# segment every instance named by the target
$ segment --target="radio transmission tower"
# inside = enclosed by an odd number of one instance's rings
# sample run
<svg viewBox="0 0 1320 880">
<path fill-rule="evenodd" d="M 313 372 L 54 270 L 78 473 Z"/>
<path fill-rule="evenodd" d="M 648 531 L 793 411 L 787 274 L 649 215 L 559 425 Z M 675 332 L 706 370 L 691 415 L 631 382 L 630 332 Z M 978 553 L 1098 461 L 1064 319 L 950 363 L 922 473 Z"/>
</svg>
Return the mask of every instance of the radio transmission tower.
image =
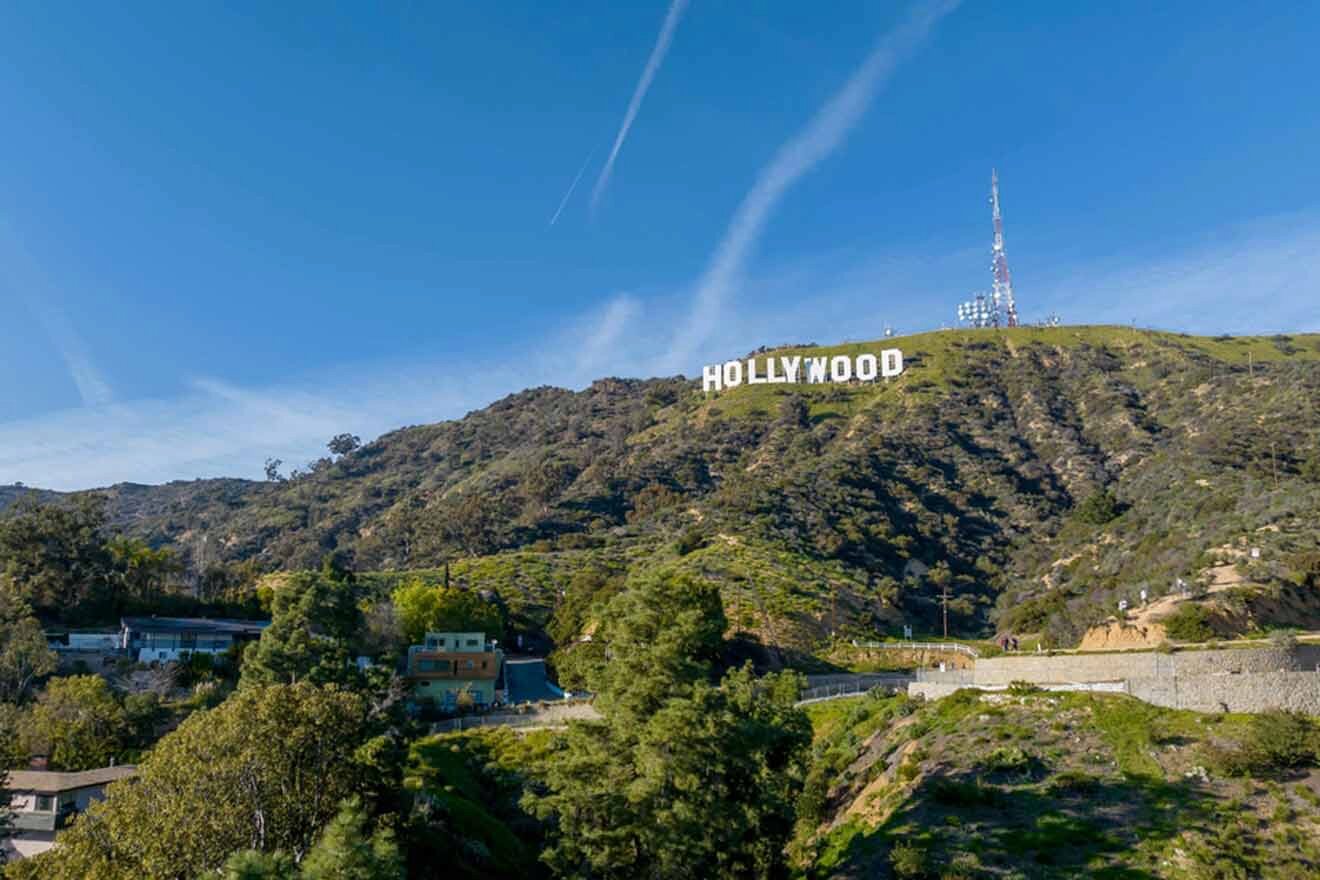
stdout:
<svg viewBox="0 0 1320 880">
<path fill-rule="evenodd" d="M 992 169 L 992 182 L 991 197 L 994 237 L 992 263 L 993 287 L 992 297 L 994 311 L 997 315 L 1002 311 L 1008 327 L 1018 327 L 1018 319 L 1013 292 L 1010 272 L 1007 261 L 1004 243 L 1003 226 L 999 197 L 997 170 Z"/>
</svg>

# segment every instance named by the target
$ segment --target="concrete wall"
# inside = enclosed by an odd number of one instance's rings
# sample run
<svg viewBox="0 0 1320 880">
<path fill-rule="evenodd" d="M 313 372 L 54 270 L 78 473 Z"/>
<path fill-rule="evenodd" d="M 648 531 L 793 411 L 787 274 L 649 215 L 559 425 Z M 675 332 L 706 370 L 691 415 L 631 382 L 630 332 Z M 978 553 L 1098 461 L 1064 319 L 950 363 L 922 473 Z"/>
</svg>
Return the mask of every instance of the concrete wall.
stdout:
<svg viewBox="0 0 1320 880">
<path fill-rule="evenodd" d="M 1042 655 L 1018 655 L 977 660 L 973 670 L 974 682 L 979 685 L 1009 684 L 1014 681 L 1041 683 L 1085 682 L 1178 676 L 1254 673 L 1284 671 L 1315 671 L 1320 665 L 1320 646 L 1302 645 L 1291 651 L 1279 648 L 1203 650 L 1163 654 L 1156 652 L 1127 652 L 1102 654 Z"/>
<path fill-rule="evenodd" d="M 966 686 L 997 690 L 1017 680 L 1048 687 L 1070 687 L 1110 683 L 1102 689 L 1122 691 L 1157 706 L 1200 711 L 1260 712 L 1271 709 L 1291 709 L 1320 716 L 1320 646 L 1304 645 L 1293 650 L 1274 648 L 1197 651 L 1167 654 L 1140 652 L 1046 656 L 1036 655 L 1002 657 L 978 660 L 968 682 L 943 680 L 954 676 L 922 676 L 909 687 L 909 694 L 938 699 Z"/>
<path fill-rule="evenodd" d="M 1272 709 L 1289 709 L 1320 716 L 1320 673 L 1299 671 L 1277 671 L 1256 673 L 1185 676 L 1151 679 L 1132 679 L 1127 682 L 1127 690 L 1133 696 L 1158 706 L 1199 711 L 1261 712 Z"/>
</svg>

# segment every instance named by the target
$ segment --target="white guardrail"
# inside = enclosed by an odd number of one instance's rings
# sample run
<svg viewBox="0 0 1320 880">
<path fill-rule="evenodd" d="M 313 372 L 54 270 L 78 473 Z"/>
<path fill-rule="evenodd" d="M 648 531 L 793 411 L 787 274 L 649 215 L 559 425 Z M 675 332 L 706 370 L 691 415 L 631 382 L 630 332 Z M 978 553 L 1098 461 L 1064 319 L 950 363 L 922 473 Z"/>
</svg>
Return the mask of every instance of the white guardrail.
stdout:
<svg viewBox="0 0 1320 880">
<path fill-rule="evenodd" d="M 979 658 L 979 652 L 970 646 L 959 643 L 938 643 L 907 641 L 870 642 L 860 642 L 854 639 L 851 643 L 853 647 L 866 649 L 897 650 L 922 650 L 960 653 L 972 658 Z"/>
</svg>

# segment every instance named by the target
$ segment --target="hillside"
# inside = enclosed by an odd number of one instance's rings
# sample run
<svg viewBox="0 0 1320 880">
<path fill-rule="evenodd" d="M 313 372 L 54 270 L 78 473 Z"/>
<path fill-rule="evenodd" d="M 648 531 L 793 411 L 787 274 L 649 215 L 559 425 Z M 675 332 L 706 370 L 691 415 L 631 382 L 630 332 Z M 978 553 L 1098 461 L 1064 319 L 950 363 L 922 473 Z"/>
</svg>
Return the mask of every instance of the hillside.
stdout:
<svg viewBox="0 0 1320 880">
<path fill-rule="evenodd" d="M 792 850 L 804 876 L 812 878 L 917 877 L 967 878 L 1014 877 L 1301 878 L 1320 870 L 1320 774 L 1309 768 L 1272 767 L 1269 757 L 1286 764 L 1293 754 L 1274 736 L 1302 723 L 1285 717 L 1223 716 L 1161 710 L 1122 696 L 1017 692 L 983 695 L 965 691 L 935 703 L 874 697 L 811 706 L 816 735 L 812 769 L 799 810 L 798 836 Z M 1257 755 L 1244 763 L 1233 756 Z"/>
<path fill-rule="evenodd" d="M 865 385 L 745 386 L 708 397 L 687 379 L 600 380 L 581 393 L 544 387 L 515 394 L 459 420 L 396 430 L 337 460 L 324 459 L 298 478 L 277 483 L 213 480 L 155 486 L 119 485 L 106 490 L 115 524 L 156 544 L 175 545 L 195 567 L 251 559 L 267 570 L 310 568 L 327 549 L 346 551 L 360 570 L 429 569 L 451 560 L 459 580 L 492 589 L 547 618 L 552 605 L 569 605 L 567 627 L 585 624 L 591 597 L 641 570 L 679 569 L 721 582 L 734 625 L 770 643 L 810 647 L 829 629 L 853 635 L 891 630 L 903 621 L 934 631 L 942 583 L 949 581 L 951 628 L 963 635 L 986 635 L 997 623 L 1068 645 L 1143 587 L 1159 598 L 1182 576 L 1195 592 L 1227 564 L 1239 576 L 1208 616 L 1215 631 L 1246 631 L 1281 624 L 1320 625 L 1320 546 L 1313 526 L 1320 501 L 1320 336 L 1201 338 L 1106 326 L 939 332 L 885 341 L 904 350 L 908 370 L 894 381 Z M 815 355 L 879 350 L 879 343 L 809 349 Z"/>
</svg>

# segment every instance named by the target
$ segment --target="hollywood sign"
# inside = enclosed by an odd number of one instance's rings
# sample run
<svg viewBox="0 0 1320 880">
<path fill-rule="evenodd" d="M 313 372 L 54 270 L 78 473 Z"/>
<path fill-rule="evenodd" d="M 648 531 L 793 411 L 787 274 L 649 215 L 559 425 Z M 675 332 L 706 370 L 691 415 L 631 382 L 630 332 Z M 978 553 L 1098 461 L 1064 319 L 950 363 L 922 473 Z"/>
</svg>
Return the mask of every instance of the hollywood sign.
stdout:
<svg viewBox="0 0 1320 880">
<path fill-rule="evenodd" d="M 886 349 L 878 355 L 869 353 L 852 356 L 846 355 L 811 357 L 781 355 L 730 361 L 703 367 L 702 385 L 705 392 L 717 391 L 742 385 L 847 382 L 855 380 L 869 382 L 881 377 L 886 379 L 900 375 L 904 370 L 903 353 L 897 349 Z"/>
</svg>

